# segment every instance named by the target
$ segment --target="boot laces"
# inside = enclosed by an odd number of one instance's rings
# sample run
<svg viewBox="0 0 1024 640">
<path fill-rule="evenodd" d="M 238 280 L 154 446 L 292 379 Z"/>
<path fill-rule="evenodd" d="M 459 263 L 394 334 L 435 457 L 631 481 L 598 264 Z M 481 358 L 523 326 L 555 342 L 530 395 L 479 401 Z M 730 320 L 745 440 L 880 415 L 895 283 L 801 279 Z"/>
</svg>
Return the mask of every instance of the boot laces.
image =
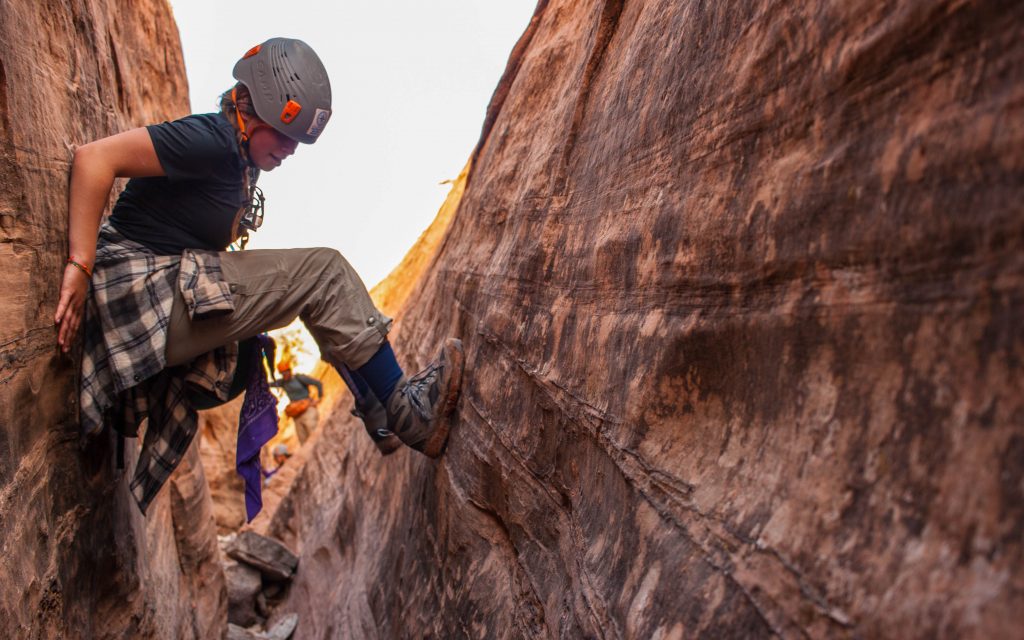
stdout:
<svg viewBox="0 0 1024 640">
<path fill-rule="evenodd" d="M 407 398 L 409 403 L 424 421 L 431 421 L 435 415 L 429 400 L 429 387 L 437 380 L 437 373 L 442 367 L 441 363 L 433 362 L 425 369 L 409 379 L 406 385 L 402 388 L 401 392 Z"/>
</svg>

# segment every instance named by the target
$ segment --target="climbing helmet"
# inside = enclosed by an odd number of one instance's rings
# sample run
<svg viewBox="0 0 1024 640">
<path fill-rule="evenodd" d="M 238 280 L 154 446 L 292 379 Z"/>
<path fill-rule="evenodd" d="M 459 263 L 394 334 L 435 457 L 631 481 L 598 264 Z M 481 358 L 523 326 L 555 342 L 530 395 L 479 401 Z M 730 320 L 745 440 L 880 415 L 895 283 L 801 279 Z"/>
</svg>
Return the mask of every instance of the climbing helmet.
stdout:
<svg viewBox="0 0 1024 640">
<path fill-rule="evenodd" d="M 253 108 L 260 119 L 288 137 L 301 143 L 312 144 L 319 138 L 331 115 L 331 86 L 326 70 L 320 59 L 311 47 L 300 39 L 272 38 L 248 50 L 234 66 L 233 76 L 249 90 Z"/>
</svg>

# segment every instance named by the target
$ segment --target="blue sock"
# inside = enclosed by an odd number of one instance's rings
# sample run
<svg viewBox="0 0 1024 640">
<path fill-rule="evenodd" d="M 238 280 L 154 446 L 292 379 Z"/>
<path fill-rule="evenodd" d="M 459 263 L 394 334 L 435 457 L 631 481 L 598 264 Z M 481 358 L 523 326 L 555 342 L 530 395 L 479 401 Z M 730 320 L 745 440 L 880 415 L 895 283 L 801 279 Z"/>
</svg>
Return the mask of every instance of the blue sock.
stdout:
<svg viewBox="0 0 1024 640">
<path fill-rule="evenodd" d="M 366 382 L 359 373 L 351 370 L 346 365 L 342 364 L 338 369 L 339 373 L 354 397 L 357 405 L 362 404 L 366 396 L 372 392 Z"/>
<path fill-rule="evenodd" d="M 354 380 L 361 377 L 381 402 L 386 405 L 388 399 L 403 375 L 403 372 L 396 359 L 389 342 L 385 342 L 369 361 L 352 373 Z"/>
</svg>

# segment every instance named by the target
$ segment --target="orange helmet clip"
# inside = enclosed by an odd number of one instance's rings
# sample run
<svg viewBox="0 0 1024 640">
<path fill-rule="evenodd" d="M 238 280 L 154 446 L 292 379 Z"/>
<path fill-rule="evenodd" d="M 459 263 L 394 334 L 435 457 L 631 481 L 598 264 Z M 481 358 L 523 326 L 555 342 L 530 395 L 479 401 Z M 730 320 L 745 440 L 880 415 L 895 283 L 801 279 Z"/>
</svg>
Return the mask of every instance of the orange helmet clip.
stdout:
<svg viewBox="0 0 1024 640">
<path fill-rule="evenodd" d="M 298 116 L 302 109 L 302 106 L 294 100 L 290 99 L 283 108 L 280 117 L 281 121 L 286 124 L 290 123 Z"/>
</svg>

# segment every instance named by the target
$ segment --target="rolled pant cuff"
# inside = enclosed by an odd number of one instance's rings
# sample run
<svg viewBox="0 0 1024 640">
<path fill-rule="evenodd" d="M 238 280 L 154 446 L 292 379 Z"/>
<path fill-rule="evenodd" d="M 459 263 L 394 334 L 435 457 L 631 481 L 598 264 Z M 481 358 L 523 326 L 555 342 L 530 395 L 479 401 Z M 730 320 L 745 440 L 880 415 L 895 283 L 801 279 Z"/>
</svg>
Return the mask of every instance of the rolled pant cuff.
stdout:
<svg viewBox="0 0 1024 640">
<path fill-rule="evenodd" d="M 372 326 L 366 328 L 346 344 L 321 350 L 321 358 L 335 366 L 344 365 L 353 370 L 359 368 L 372 358 L 384 343 L 390 330 L 393 320 L 379 313 L 379 320 Z"/>
</svg>

